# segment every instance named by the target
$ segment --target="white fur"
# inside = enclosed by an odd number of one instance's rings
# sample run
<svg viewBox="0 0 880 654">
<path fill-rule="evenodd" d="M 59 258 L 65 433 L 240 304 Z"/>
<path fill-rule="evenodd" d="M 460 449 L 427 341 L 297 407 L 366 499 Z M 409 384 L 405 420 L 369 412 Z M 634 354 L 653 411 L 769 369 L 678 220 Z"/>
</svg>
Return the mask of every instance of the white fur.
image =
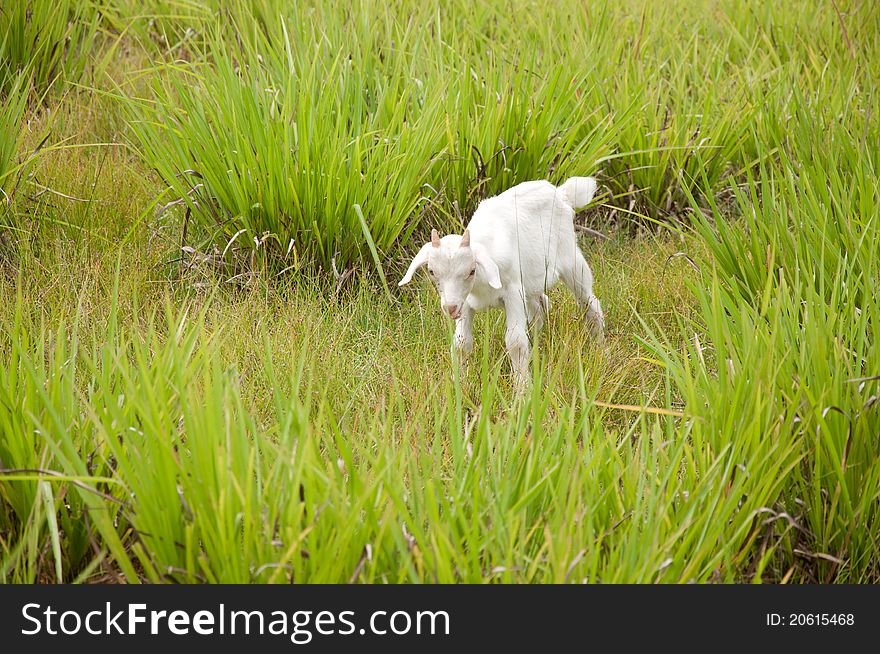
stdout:
<svg viewBox="0 0 880 654">
<path fill-rule="evenodd" d="M 465 357 L 473 347 L 472 324 L 473 312 L 492 307 L 504 308 L 506 315 L 506 344 L 517 383 L 521 387 L 528 383 L 530 350 L 528 326 L 538 333 L 550 306 L 546 293 L 561 279 L 585 308 L 591 327 L 598 337 L 602 337 L 604 322 L 601 306 L 592 289 L 593 279 L 592 273 L 577 244 L 573 222 L 575 211 L 591 201 L 598 185 L 592 177 L 573 177 L 557 188 L 547 181 L 525 182 L 480 203 L 463 235 L 447 235 L 441 239 L 435 232 L 413 260 L 399 286 L 408 283 L 418 268 L 426 264 L 439 292 L 443 310 L 456 320 L 455 345 Z"/>
</svg>

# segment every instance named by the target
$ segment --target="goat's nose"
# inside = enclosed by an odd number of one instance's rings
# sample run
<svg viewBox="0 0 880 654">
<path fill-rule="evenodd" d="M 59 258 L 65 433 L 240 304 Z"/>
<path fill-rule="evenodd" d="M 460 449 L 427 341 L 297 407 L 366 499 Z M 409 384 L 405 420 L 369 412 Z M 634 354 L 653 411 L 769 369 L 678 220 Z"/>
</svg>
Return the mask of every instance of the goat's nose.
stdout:
<svg viewBox="0 0 880 654">
<path fill-rule="evenodd" d="M 459 310 L 459 306 L 455 304 L 448 304 L 445 308 L 446 312 L 451 316 L 449 317 L 455 317 Z"/>
</svg>

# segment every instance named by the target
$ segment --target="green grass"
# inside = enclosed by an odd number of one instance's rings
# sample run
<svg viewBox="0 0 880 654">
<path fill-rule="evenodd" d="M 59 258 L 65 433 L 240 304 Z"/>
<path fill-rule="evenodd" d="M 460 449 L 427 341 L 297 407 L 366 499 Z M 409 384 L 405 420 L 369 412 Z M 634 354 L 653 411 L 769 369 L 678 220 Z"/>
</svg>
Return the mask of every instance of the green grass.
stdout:
<svg viewBox="0 0 880 654">
<path fill-rule="evenodd" d="M 20 141 L 21 124 L 27 104 L 27 98 L 29 90 L 28 78 L 23 74 L 18 74 L 11 81 L 8 92 L 3 96 L 4 100 L 0 116 L 2 120 L 2 131 L 0 131 L 0 187 L 3 191 L 4 209 L 10 209 L 16 183 L 24 174 L 21 165 L 17 159 Z"/>
<path fill-rule="evenodd" d="M 487 3 L 441 11 L 431 3 L 305 3 L 119 2 L 103 5 L 84 64 L 64 69 L 64 84 L 45 84 L 48 52 L 38 49 L 4 85 L 0 180 L 8 196 L 0 220 L 0 472 L 0 582 L 826 582 L 877 583 L 880 539 L 880 331 L 877 95 L 880 13 L 873 2 L 787 2 Z M 450 366 L 450 328 L 428 283 L 386 295 L 382 276 L 397 273 L 431 227 L 459 230 L 478 201 L 522 180 L 599 172 L 603 193 L 580 219 L 611 238 L 582 241 L 609 321 L 607 343 L 595 346 L 571 296 L 559 288 L 533 363 L 534 387 L 522 397 L 513 388 L 503 350 L 503 317 L 480 313 L 474 358 L 460 373 Z"/>
<path fill-rule="evenodd" d="M 41 92 L 54 84 L 56 80 L 77 82 L 82 77 L 89 63 L 92 48 L 99 31 L 102 13 L 106 10 L 107 2 L 87 0 L 58 0 L 51 2 L 42 2 L 38 0 L 8 0 L 0 11 L 0 92 L 8 91 L 12 75 L 25 70 L 30 71 L 34 86 Z"/>
</svg>

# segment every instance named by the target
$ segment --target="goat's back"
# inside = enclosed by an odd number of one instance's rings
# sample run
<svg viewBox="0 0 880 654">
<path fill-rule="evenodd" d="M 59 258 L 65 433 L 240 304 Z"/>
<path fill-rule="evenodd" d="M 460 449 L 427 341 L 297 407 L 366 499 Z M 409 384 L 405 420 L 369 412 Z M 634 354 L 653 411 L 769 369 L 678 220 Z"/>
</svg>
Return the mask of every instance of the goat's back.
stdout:
<svg viewBox="0 0 880 654">
<path fill-rule="evenodd" d="M 564 268 L 571 265 L 577 245 L 573 225 L 574 212 L 569 195 L 571 180 L 559 188 L 547 181 L 541 180 L 521 183 L 496 196 L 482 201 L 476 210 L 468 227 L 472 240 L 485 246 L 500 269 L 502 281 L 512 280 L 522 285 L 527 293 L 538 293 L 553 286 Z"/>
</svg>

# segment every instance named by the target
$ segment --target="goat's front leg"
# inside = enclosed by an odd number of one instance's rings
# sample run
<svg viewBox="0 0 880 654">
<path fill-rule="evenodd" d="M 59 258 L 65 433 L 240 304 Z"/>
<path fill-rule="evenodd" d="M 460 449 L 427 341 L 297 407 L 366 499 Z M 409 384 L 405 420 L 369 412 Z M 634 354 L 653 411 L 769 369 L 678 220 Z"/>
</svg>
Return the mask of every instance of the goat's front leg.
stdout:
<svg viewBox="0 0 880 654">
<path fill-rule="evenodd" d="M 511 362 L 515 385 L 520 392 L 524 391 L 530 382 L 529 358 L 530 354 L 530 347 L 528 335 L 528 320 L 526 308 L 526 300 L 518 294 L 511 294 L 509 299 L 505 300 L 506 326 L 505 342 L 508 354 Z"/>
<path fill-rule="evenodd" d="M 474 315 L 474 310 L 465 302 L 461 311 L 461 315 L 456 321 L 455 333 L 453 340 L 455 354 L 457 354 L 459 363 L 463 363 L 467 360 L 473 349 L 473 342 L 472 327 Z"/>
</svg>

